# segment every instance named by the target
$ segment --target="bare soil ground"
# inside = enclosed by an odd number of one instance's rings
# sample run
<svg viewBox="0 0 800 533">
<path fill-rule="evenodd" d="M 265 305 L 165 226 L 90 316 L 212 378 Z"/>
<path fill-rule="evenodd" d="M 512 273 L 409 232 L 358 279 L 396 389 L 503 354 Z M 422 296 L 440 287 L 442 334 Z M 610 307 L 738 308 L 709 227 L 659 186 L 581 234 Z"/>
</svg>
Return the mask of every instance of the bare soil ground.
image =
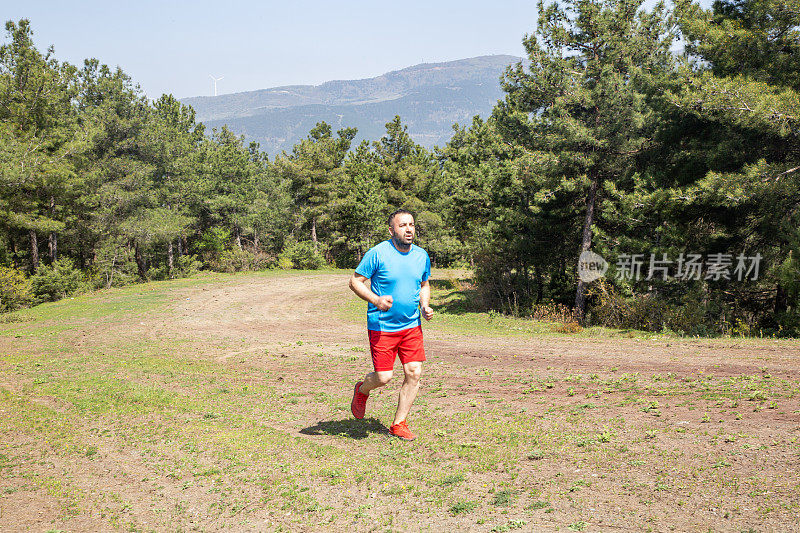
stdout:
<svg viewBox="0 0 800 533">
<path fill-rule="evenodd" d="M 43 307 L 24 320 L 0 326 L 0 530 L 283 530 L 666 531 L 800 531 L 800 405 L 800 343 L 783 340 L 640 338 L 496 335 L 431 322 L 425 327 L 427 362 L 410 426 L 420 437 L 411 444 L 387 437 L 400 378 L 370 398 L 366 420 L 353 420 L 348 410 L 352 383 L 370 367 L 364 320 L 351 319 L 342 304 L 355 297 L 346 288 L 346 274 L 239 275 L 193 283 L 162 283 L 92 295 Z"/>
</svg>

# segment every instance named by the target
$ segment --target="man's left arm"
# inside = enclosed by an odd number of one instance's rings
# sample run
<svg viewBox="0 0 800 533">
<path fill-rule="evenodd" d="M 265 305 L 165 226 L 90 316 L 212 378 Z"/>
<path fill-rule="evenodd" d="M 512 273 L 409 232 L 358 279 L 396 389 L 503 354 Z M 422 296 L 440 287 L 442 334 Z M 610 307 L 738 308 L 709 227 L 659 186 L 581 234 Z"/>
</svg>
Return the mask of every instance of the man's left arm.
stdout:
<svg viewBox="0 0 800 533">
<path fill-rule="evenodd" d="M 420 289 L 420 306 L 423 317 L 427 320 L 431 320 L 433 316 L 434 312 L 430 305 L 430 285 L 428 280 L 424 280 L 426 281 L 421 282 Z"/>
</svg>

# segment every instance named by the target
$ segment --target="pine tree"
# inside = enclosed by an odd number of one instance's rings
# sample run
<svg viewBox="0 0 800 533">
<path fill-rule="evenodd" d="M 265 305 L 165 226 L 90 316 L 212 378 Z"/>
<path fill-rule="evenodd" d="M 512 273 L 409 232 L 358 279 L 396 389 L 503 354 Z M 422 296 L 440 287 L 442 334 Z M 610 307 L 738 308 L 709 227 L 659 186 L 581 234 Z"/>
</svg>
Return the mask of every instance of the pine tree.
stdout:
<svg viewBox="0 0 800 533">
<path fill-rule="evenodd" d="M 693 146 L 696 180 L 672 191 L 678 211 L 704 214 L 705 229 L 699 235 L 708 247 L 719 249 L 735 247 L 752 255 L 761 254 L 764 266 L 758 283 L 721 285 L 716 292 L 726 307 L 744 310 L 760 318 L 761 326 L 800 330 L 799 295 L 794 277 L 799 252 L 796 229 L 800 224 L 800 3 L 796 0 L 728 0 L 715 2 L 711 11 L 683 0 L 676 3 L 676 13 L 687 43 L 687 52 L 693 68 L 685 72 L 682 87 L 668 95 L 678 117 L 685 122 L 691 121 L 700 127 L 685 131 L 683 144 Z M 711 139 L 702 136 L 703 131 L 713 131 L 717 134 Z M 691 220 L 680 220 L 683 228 L 690 227 Z M 764 308 L 771 308 L 772 313 L 765 317 Z M 674 149 L 677 154 L 684 150 L 679 146 Z"/>
<path fill-rule="evenodd" d="M 432 161 L 430 155 L 425 149 L 414 142 L 407 130 L 407 126 L 403 125 L 400 116 L 395 116 L 393 120 L 385 124 L 386 132 L 378 141 L 373 141 L 373 148 L 381 163 L 381 174 L 380 179 L 390 211 L 401 207 L 417 213 L 421 212 L 425 202 L 418 197 L 431 175 L 431 165 Z"/>
<path fill-rule="evenodd" d="M 221 130 L 213 133 L 211 140 L 204 143 L 199 164 L 202 170 L 202 184 L 199 193 L 206 219 L 205 227 L 223 227 L 229 230 L 238 249 L 242 250 L 242 237 L 252 234 L 253 228 L 252 206 L 256 195 L 258 177 L 260 170 L 259 165 L 253 161 L 250 153 L 243 143 L 243 137 L 238 137 L 224 126 Z"/>
<path fill-rule="evenodd" d="M 348 154 L 343 165 L 344 173 L 336 188 L 335 200 L 332 205 L 334 219 L 331 243 L 340 266 L 355 267 L 366 251 L 385 236 L 385 221 L 388 209 L 380 184 L 381 168 L 380 160 L 376 153 L 370 149 L 368 141 L 364 141 L 353 151 Z"/>
<path fill-rule="evenodd" d="M 592 248 L 597 225 L 601 223 L 603 206 L 613 198 L 607 191 L 631 188 L 637 154 L 644 150 L 653 137 L 657 122 L 650 99 L 660 86 L 660 80 L 674 69 L 670 46 L 673 40 L 663 5 L 659 4 L 651 11 L 643 10 L 639 0 L 568 0 L 560 3 L 539 4 L 539 21 L 536 33 L 523 39 L 530 65 L 527 69 L 520 63 L 506 71 L 502 85 L 508 96 L 493 111 L 504 138 L 529 150 L 533 172 L 544 177 L 543 188 L 573 194 L 575 208 L 582 210 L 582 228 L 577 240 L 575 257 Z M 575 311 L 581 319 L 585 311 L 585 283 L 578 279 L 575 300 Z M 562 228 L 564 232 L 571 232 L 570 224 Z"/>
<path fill-rule="evenodd" d="M 22 19 L 18 24 L 8 21 L 5 27 L 11 42 L 0 47 L 0 135 L 2 133 L 0 183 L 0 221 L 11 233 L 25 232 L 28 238 L 31 270 L 35 272 L 39 265 L 39 235 L 48 235 L 51 260 L 55 260 L 57 253 L 57 235 L 64 230 L 64 210 L 67 199 L 73 195 L 78 186 L 73 170 L 71 159 L 79 149 L 84 138 L 80 133 L 72 99 L 76 95 L 75 68 L 66 63 L 59 63 L 53 56 L 52 47 L 44 54 L 35 48 L 32 37 L 33 33 L 28 20 Z"/>
<path fill-rule="evenodd" d="M 336 138 L 328 124 L 322 122 L 312 129 L 307 138 L 295 145 L 290 155 L 283 154 L 276 159 L 274 167 L 279 176 L 286 182 L 295 207 L 295 226 L 307 233 L 316 248 L 322 232 L 329 230 L 325 227 L 330 219 L 330 205 L 333 201 L 337 183 L 342 180 L 344 159 L 356 134 L 355 127 L 338 130 Z"/>
<path fill-rule="evenodd" d="M 196 124 L 194 110 L 180 103 L 171 95 L 162 95 L 153 105 L 144 135 L 145 160 L 151 164 L 153 169 L 152 186 L 155 208 L 151 213 L 153 222 L 159 222 L 153 228 L 153 233 L 158 236 L 158 240 L 166 245 L 167 268 L 169 276 L 173 278 L 174 260 L 174 244 L 182 238 L 190 226 L 196 223 L 191 211 L 190 198 L 196 176 L 196 152 L 203 139 L 204 127 Z"/>
</svg>

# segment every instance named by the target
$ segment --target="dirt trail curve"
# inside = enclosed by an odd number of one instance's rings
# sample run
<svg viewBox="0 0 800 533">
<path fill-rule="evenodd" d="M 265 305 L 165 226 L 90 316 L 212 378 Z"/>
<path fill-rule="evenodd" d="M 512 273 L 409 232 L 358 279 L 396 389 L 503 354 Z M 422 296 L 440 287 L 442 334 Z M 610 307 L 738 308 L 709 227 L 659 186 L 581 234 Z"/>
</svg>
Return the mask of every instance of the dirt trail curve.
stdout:
<svg viewBox="0 0 800 533">
<path fill-rule="evenodd" d="M 27 433 L 11 427 L 0 433 L 0 467 L 9 480 L 0 489 L 0 530 L 35 529 L 101 530 L 122 528 L 130 518 L 131 529 L 266 530 L 265 523 L 300 531 L 362 530 L 370 519 L 398 530 L 509 530 L 583 530 L 587 530 L 664 531 L 748 530 L 779 531 L 798 529 L 798 474 L 800 342 L 784 340 L 627 338 L 464 334 L 436 319 L 424 325 L 428 360 L 413 417 L 421 438 L 407 446 L 386 438 L 384 425 L 393 412 L 397 383 L 371 399 L 369 420 L 353 421 L 348 408 L 351 383 L 370 367 L 364 314 L 356 318 L 342 306 L 357 299 L 347 287 L 347 274 L 326 272 L 236 275 L 160 286 L 157 302 L 167 293 L 172 299 L 166 310 L 132 305 L 132 315 L 117 314 L 103 320 L 79 320 L 52 340 L 10 335 L 0 338 L 0 348 L 31 355 L 28 367 L 9 362 L 0 379 L 9 406 L 36 403 Z M 84 374 L 143 410 L 106 412 L 82 380 Z M 54 433 L 75 440 L 71 447 L 55 450 L 41 438 Z M 198 407 L 189 401 L 196 390 L 211 400 Z M 128 370 L 145 348 L 156 352 Z M 127 304 L 140 295 L 131 291 L 118 297 Z M 80 410 L 56 394 L 86 403 Z M 175 391 L 176 408 L 162 391 Z M 195 370 L 195 358 L 212 362 Z M 85 389 L 71 387 L 73 378 Z"/>
<path fill-rule="evenodd" d="M 438 326 L 435 319 L 429 324 L 424 324 L 429 361 L 466 366 L 513 369 L 549 366 L 577 371 L 608 367 L 623 372 L 673 372 L 678 375 L 703 372 L 721 376 L 756 372 L 765 369 L 787 378 L 799 375 L 796 364 L 800 359 L 800 342 L 781 340 L 756 342 L 743 339 L 694 340 L 690 339 L 662 339 L 652 340 L 574 336 L 500 337 L 473 336 L 454 333 Z M 263 278 L 248 278 L 240 283 L 230 281 L 218 286 L 187 289 L 183 298 L 175 304 L 179 317 L 174 323 L 159 326 L 155 331 L 171 330 L 207 338 L 221 336 L 240 337 L 258 345 L 299 339 L 314 342 L 366 345 L 365 325 L 344 320 L 338 307 L 347 299 L 357 298 L 347 289 L 347 275 L 325 273 Z"/>
</svg>

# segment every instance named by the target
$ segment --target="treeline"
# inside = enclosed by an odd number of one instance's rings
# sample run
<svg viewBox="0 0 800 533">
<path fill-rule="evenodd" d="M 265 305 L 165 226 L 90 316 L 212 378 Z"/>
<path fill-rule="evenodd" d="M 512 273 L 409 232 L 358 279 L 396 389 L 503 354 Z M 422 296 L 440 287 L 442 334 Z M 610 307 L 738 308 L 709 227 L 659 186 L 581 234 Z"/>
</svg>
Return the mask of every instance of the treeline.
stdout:
<svg viewBox="0 0 800 533">
<path fill-rule="evenodd" d="M 470 266 L 476 273 L 475 305 L 522 315 L 558 315 L 564 320 L 695 334 L 795 335 L 800 331 L 800 144 L 797 137 L 800 114 L 800 5 L 793 1 L 749 0 L 716 2 L 711 11 L 682 0 L 670 12 L 660 5 L 646 12 L 637 0 L 570 1 L 541 4 L 537 31 L 524 39 L 530 64 L 511 66 L 500 81 L 507 94 L 488 119 L 457 127 L 450 143 L 431 152 L 415 144 L 397 116 L 381 139 L 352 146 L 356 131 L 318 124 L 305 139 L 273 160 L 226 129 L 207 133 L 189 108 L 167 95 L 149 103 L 126 74 L 89 60 L 80 70 L 34 48 L 29 22 L 7 23 L 9 41 L 0 51 L 0 260 L 3 285 L 0 306 L 6 310 L 40 299 L 54 299 L 83 284 L 103 286 L 186 275 L 200 268 L 227 270 L 323 266 L 353 267 L 368 248 L 386 236 L 385 215 L 399 206 L 417 213 L 419 240 L 437 266 Z M 686 46 L 685 54 L 672 51 L 679 37 Z M 606 274 L 595 281 L 594 267 Z"/>
<path fill-rule="evenodd" d="M 387 237 L 386 214 L 401 205 L 418 213 L 423 243 L 440 266 L 463 260 L 463 242 L 451 236 L 437 207 L 441 194 L 436 161 L 429 152 L 414 143 L 398 117 L 386 125 L 386 136 L 375 142 L 351 146 L 357 130 L 348 127 L 335 132 L 325 123 L 318 124 L 293 150 L 270 161 L 254 142 L 248 145 L 227 129 L 209 132 L 195 121 L 194 111 L 167 94 L 150 103 L 125 73 L 87 59 L 82 69 L 56 60 L 51 49 L 43 54 L 34 46 L 29 21 L 7 22 L 8 42 L 0 48 L 0 111 L 2 174 L 0 185 L 0 263 L 32 276 L 34 296 L 49 298 L 60 291 L 48 289 L 74 270 L 82 271 L 95 287 L 186 275 L 202 267 L 227 271 L 279 267 L 317 268 L 325 264 L 353 268 L 367 249 Z"/>
</svg>

